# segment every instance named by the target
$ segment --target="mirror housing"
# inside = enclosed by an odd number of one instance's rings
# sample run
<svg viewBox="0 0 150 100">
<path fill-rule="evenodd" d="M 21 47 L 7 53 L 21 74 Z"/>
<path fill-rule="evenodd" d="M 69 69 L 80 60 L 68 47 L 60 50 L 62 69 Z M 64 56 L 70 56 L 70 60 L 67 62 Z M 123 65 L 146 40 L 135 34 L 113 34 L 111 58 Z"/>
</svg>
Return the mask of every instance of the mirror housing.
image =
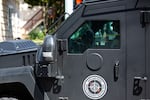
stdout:
<svg viewBox="0 0 150 100">
<path fill-rule="evenodd" d="M 54 58 L 55 52 L 55 40 L 53 35 L 47 35 L 44 40 L 44 42 L 42 46 L 42 56 L 44 61 L 46 62 L 53 63 L 55 60 L 55 56 Z"/>
</svg>

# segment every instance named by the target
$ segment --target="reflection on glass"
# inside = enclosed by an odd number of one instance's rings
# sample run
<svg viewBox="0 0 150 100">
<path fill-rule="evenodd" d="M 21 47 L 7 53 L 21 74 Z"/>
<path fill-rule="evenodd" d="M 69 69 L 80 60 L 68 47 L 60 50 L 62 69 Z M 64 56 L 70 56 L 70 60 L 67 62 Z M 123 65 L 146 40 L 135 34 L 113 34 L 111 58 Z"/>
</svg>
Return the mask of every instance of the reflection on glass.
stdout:
<svg viewBox="0 0 150 100">
<path fill-rule="evenodd" d="M 119 21 L 115 20 L 102 20 L 98 21 L 88 21 L 84 23 L 69 37 L 68 42 L 68 52 L 71 53 L 83 53 L 86 49 L 91 48 L 108 49 L 119 49 L 120 47 L 120 26 Z"/>
</svg>

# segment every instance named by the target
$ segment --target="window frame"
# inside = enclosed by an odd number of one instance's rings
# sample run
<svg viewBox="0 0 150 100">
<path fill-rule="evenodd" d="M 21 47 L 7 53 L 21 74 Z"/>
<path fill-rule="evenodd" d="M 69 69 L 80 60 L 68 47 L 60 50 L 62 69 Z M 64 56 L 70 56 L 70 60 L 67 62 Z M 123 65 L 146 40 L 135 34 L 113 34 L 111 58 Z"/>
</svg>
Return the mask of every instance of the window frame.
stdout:
<svg viewBox="0 0 150 100">
<path fill-rule="evenodd" d="M 101 49 L 99 50 L 108 49 L 106 50 L 116 49 L 116 50 L 121 48 L 121 19 L 120 18 L 118 19 L 112 19 L 108 18 L 110 19 L 93 19 L 95 20 L 90 19 L 83 21 L 83 22 L 79 27 L 78 26 L 74 32 L 72 32 L 72 33 L 67 39 L 68 41 L 67 48 L 67 50 L 68 48 L 67 53 L 72 54 L 82 54 L 88 50 L 89 49 Z M 73 34 L 79 30 L 83 25 L 84 24 L 88 22 L 92 22 L 93 23 L 97 21 L 99 22 L 102 21 L 103 23 L 110 22 L 114 22 L 118 24 L 118 29 L 119 27 L 118 31 L 119 37 L 118 41 L 119 39 L 119 43 L 117 48 L 113 48 L 107 47 L 109 48 L 105 47 L 106 48 L 101 47 L 97 47 L 95 46 L 96 47 L 87 48 L 82 52 L 77 53 L 79 52 L 70 52 L 69 49 L 69 41 L 71 40 L 69 40 L 72 35 L 73 37 Z"/>
</svg>

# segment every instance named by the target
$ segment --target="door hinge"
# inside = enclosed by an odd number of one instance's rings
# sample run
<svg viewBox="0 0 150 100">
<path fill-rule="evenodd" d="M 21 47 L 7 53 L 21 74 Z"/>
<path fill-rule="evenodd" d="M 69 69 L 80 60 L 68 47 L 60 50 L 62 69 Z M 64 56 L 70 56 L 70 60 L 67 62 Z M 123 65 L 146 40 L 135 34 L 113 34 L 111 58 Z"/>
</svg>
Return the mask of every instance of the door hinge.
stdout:
<svg viewBox="0 0 150 100">
<path fill-rule="evenodd" d="M 62 39 L 59 39 L 57 40 L 58 48 L 59 55 L 62 55 L 63 52 L 66 51 L 66 40 Z"/>
<path fill-rule="evenodd" d="M 150 24 L 150 10 L 146 11 L 141 11 L 140 14 L 140 20 L 142 27 L 144 27 L 148 24 Z"/>
</svg>

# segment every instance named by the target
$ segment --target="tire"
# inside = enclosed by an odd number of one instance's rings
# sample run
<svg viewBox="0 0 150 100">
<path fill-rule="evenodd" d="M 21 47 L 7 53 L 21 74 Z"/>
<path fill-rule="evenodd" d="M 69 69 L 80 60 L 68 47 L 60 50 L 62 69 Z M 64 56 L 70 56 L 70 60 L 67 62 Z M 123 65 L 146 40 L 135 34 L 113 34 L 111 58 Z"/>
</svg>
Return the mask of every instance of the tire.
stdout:
<svg viewBox="0 0 150 100">
<path fill-rule="evenodd" d="M 1 98 L 0 99 L 1 100 L 20 100 L 12 97 L 3 97 Z"/>
</svg>

